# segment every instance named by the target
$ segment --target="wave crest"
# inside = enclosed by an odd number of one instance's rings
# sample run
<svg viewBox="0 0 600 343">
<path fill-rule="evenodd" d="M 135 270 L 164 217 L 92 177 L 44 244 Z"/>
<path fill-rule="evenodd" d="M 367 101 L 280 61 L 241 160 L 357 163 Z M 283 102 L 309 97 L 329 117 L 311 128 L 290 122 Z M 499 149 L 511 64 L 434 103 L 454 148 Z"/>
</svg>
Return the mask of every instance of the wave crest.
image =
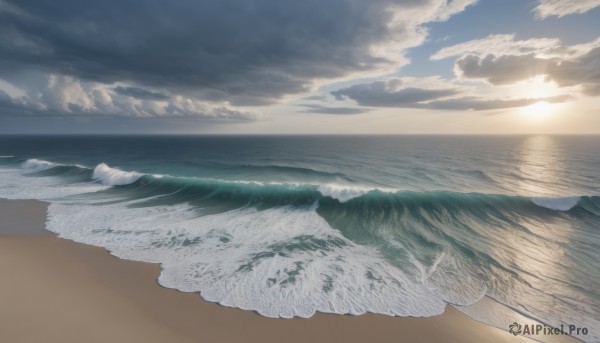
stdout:
<svg viewBox="0 0 600 343">
<path fill-rule="evenodd" d="M 61 165 L 57 163 L 36 159 L 29 159 L 21 164 L 22 173 L 27 174 L 34 173 L 44 171 Z"/>
<path fill-rule="evenodd" d="M 104 185 L 111 186 L 127 185 L 136 182 L 143 174 L 135 172 L 127 172 L 114 168 L 109 167 L 106 163 L 102 163 L 95 167 L 93 173 L 92 178 L 99 181 Z"/>
<path fill-rule="evenodd" d="M 571 197 L 559 197 L 553 198 L 535 197 L 530 200 L 535 204 L 539 206 L 553 210 L 560 211 L 569 211 L 578 204 L 581 198 L 577 196 Z"/>
<path fill-rule="evenodd" d="M 395 198 L 404 202 L 413 200 L 417 198 L 429 202 L 437 202 L 457 197 L 462 201 L 473 200 L 491 202 L 500 205 L 504 199 L 516 206 L 526 206 L 524 200 L 537 206 L 556 211 L 568 211 L 578 206 L 583 198 L 590 198 L 585 196 L 551 197 L 525 197 L 514 195 L 500 195 L 477 193 L 457 193 L 441 191 L 422 192 L 406 191 L 362 185 L 333 183 L 321 184 L 312 184 L 285 182 L 236 181 L 212 179 L 171 177 L 163 178 L 168 175 L 149 174 L 133 171 L 125 171 L 111 167 L 105 163 L 101 163 L 93 169 L 77 165 L 68 165 L 37 159 L 29 159 L 21 164 L 22 174 L 29 174 L 43 172 L 51 169 L 60 175 L 68 175 L 75 168 L 87 178 L 91 177 L 87 173 L 92 172 L 91 178 L 107 186 L 120 186 L 133 184 L 142 178 L 155 186 L 155 190 L 158 194 L 167 192 L 176 192 L 184 190 L 188 192 L 195 190 L 199 192 L 198 196 L 203 197 L 208 194 L 225 194 L 227 198 L 231 196 L 245 198 L 241 199 L 253 203 L 264 201 L 271 198 L 277 198 L 274 205 L 287 205 L 297 203 L 304 204 L 307 197 L 315 200 L 328 198 L 343 204 L 352 200 L 382 198 L 389 200 Z M 154 182 L 164 178 L 158 185 Z"/>
<path fill-rule="evenodd" d="M 371 188 L 356 186 L 345 185 L 331 184 L 326 184 L 324 185 L 319 185 L 318 190 L 321 195 L 335 199 L 343 203 L 355 198 L 362 196 L 370 191 L 375 190 L 375 188 Z"/>
</svg>

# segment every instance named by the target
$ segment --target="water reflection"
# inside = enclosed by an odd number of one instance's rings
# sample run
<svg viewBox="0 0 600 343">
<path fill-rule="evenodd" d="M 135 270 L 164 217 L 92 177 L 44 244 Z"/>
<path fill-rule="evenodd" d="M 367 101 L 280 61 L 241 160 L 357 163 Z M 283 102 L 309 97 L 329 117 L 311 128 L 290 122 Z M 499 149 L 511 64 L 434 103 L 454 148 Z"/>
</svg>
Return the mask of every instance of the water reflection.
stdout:
<svg viewBox="0 0 600 343">
<path fill-rule="evenodd" d="M 558 188 L 565 173 L 565 156 L 553 136 L 533 136 L 527 137 L 519 147 L 518 166 L 519 182 L 518 186 L 521 194 L 535 196 L 546 196 L 557 195 L 561 193 Z"/>
<path fill-rule="evenodd" d="M 577 255 L 580 248 L 575 227 L 569 214 L 542 208 L 527 208 L 525 204 L 522 210 L 502 213 L 498 220 L 489 225 L 486 231 L 490 233 L 486 238 L 489 244 L 484 251 L 498 264 L 492 264 L 487 275 L 488 297 L 473 305 L 460 308 L 466 313 L 480 320 L 505 329 L 511 323 L 515 321 L 525 324 L 536 324 L 540 322 L 553 326 L 559 326 L 565 323 L 571 323 L 581 326 L 594 326 L 595 321 L 591 320 L 596 314 L 589 298 L 593 283 L 586 274 L 587 262 L 580 265 L 574 263 L 573 254 Z M 556 340 L 543 337 L 546 342 L 559 342 L 566 341 L 563 336 Z M 556 174 L 539 171 L 549 181 Z M 529 167 L 544 169 L 541 165 L 530 164 Z M 546 188 L 534 188 L 538 193 Z M 566 249 L 575 250 L 570 252 Z"/>
</svg>

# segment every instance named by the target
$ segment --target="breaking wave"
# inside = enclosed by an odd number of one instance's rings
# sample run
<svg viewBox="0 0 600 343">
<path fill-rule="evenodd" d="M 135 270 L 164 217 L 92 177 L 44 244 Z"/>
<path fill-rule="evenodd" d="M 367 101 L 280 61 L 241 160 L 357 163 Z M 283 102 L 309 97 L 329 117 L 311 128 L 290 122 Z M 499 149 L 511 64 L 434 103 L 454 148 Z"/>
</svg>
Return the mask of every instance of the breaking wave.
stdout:
<svg viewBox="0 0 600 343">
<path fill-rule="evenodd" d="M 551 259 L 540 257 L 564 251 L 566 245 L 580 244 L 600 248 L 588 238 L 600 214 L 600 197 L 585 195 L 569 197 L 528 197 L 512 195 L 439 191 L 420 192 L 389 189 L 352 183 L 261 182 L 158 175 L 123 170 L 101 163 L 94 167 L 62 164 L 31 158 L 20 164 L 21 172 L 14 175 L 7 172 L 9 187 L 0 187 L 0 197 L 33 197 L 51 201 L 47 228 L 65 238 L 106 248 L 118 257 L 161 264 L 160 285 L 188 292 L 199 292 L 203 298 L 228 306 L 252 310 L 269 317 L 311 317 L 316 311 L 354 315 L 370 312 L 401 316 L 429 316 L 442 313 L 447 304 L 466 308 L 487 298 L 534 319 L 553 325 L 567 322 L 590 326 L 598 325 L 591 304 L 576 304 L 570 299 L 582 289 L 596 297 L 596 280 L 582 267 L 596 263 L 588 253 L 577 255 L 577 279 L 555 285 L 564 293 L 550 297 L 540 285 L 549 281 L 538 274 L 538 270 L 552 272 L 566 269 L 561 258 Z M 550 280 L 559 280 L 562 276 L 552 275 Z M 19 182 L 32 187 L 15 187 Z M 537 314 L 552 313 L 551 317 Z"/>
<path fill-rule="evenodd" d="M 407 202 L 415 200 L 424 202 L 443 204 L 445 200 L 448 206 L 452 206 L 457 201 L 463 202 L 465 206 L 469 205 L 494 204 L 503 207 L 511 204 L 516 207 L 526 206 L 530 208 L 531 204 L 554 211 L 569 211 L 578 205 L 582 196 L 562 197 L 528 197 L 478 193 L 428 192 L 403 191 L 385 188 L 351 184 L 330 183 L 324 184 L 311 184 L 274 182 L 236 181 L 187 177 L 176 177 L 161 175 L 140 173 L 135 171 L 124 171 L 110 166 L 105 163 L 100 163 L 93 169 L 78 165 L 66 165 L 38 159 L 29 159 L 21 164 L 22 172 L 26 174 L 43 173 L 44 176 L 62 176 L 76 174 L 82 174 L 106 186 L 127 186 L 130 191 L 141 193 L 134 196 L 141 197 L 169 194 L 170 200 L 176 203 L 176 196 L 182 197 L 182 202 L 197 198 L 204 199 L 208 196 L 218 197 L 222 200 L 252 204 L 261 203 L 276 206 L 307 204 L 320 200 L 336 200 L 341 204 L 357 199 L 374 201 L 378 197 L 382 199 L 396 198 Z M 595 197 L 584 196 L 582 197 L 595 203 Z"/>
<path fill-rule="evenodd" d="M 138 179 L 144 175 L 136 172 L 128 172 L 122 171 L 116 168 L 110 168 L 106 163 L 102 163 L 95 167 L 92 175 L 92 179 L 100 181 L 103 185 L 114 186 L 125 185 L 130 184 L 138 180 Z"/>
</svg>

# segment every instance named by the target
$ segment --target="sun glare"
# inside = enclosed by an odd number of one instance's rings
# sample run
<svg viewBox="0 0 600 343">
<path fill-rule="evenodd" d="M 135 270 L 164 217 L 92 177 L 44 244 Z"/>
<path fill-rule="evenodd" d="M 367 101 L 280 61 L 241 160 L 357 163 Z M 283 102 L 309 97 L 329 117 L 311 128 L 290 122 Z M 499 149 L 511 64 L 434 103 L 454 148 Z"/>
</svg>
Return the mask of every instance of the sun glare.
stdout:
<svg viewBox="0 0 600 343">
<path fill-rule="evenodd" d="M 547 117 L 553 113 L 555 109 L 555 105 L 547 102 L 541 101 L 543 102 L 538 102 L 523 108 L 522 110 L 524 114 L 526 114 L 529 118 L 536 119 L 543 119 Z"/>
</svg>

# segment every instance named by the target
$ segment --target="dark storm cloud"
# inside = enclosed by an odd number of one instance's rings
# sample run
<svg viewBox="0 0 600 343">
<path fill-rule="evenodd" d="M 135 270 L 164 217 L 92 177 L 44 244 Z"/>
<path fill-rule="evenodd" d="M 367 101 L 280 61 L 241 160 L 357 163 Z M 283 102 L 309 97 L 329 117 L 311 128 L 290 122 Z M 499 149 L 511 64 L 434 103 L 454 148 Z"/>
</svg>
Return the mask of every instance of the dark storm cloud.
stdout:
<svg viewBox="0 0 600 343">
<path fill-rule="evenodd" d="M 317 105 L 305 105 L 304 107 L 308 109 L 301 112 L 307 113 L 305 112 L 312 113 L 323 114 L 346 115 L 351 115 L 365 113 L 373 110 L 368 108 L 348 107 L 333 107 Z"/>
<path fill-rule="evenodd" d="M 60 112 L 29 102 L 24 98 L 14 98 L 0 89 L 0 119 L 3 119 L 7 117 L 24 116 L 32 117 L 49 115 L 50 116 L 61 116 Z"/>
<path fill-rule="evenodd" d="M 0 103 L 5 103 L 3 102 L 11 101 L 12 98 L 4 91 L 0 89 Z"/>
<path fill-rule="evenodd" d="M 136 118 L 128 118 L 109 116 L 88 116 L 82 118 L 45 116 L 11 116 L 2 118 L 2 125 L 0 125 L 0 134 L 12 134 L 17 133 L 40 134 L 56 133 L 65 134 L 96 134 L 100 133 L 121 134 L 158 134 L 171 133 L 176 134 L 187 133 L 192 134 L 203 133 L 212 133 L 215 128 L 222 127 L 223 121 L 205 121 L 199 122 L 192 118 L 180 118 L 176 120 L 169 118 L 149 118 L 145 120 L 140 120 Z"/>
<path fill-rule="evenodd" d="M 113 91 L 121 95 L 131 97 L 138 99 L 149 100 L 157 100 L 157 101 L 170 99 L 170 96 L 140 88 L 134 87 L 125 87 L 120 86 L 113 88 Z"/>
<path fill-rule="evenodd" d="M 537 58 L 534 54 L 520 55 L 510 55 L 496 56 L 491 53 L 483 57 L 472 55 L 466 55 L 457 60 L 455 64 L 455 70 L 464 77 L 478 79 L 485 79 L 492 84 L 497 85 L 508 84 L 527 79 L 544 73 L 546 68 L 551 61 L 546 59 Z"/>
<path fill-rule="evenodd" d="M 370 54 L 368 47 L 374 44 L 402 40 L 403 33 L 412 30 L 401 25 L 392 28 L 390 24 L 393 14 L 388 8 L 392 5 L 406 8 L 431 7 L 431 3 L 417 0 L 394 1 L 390 0 L 307 0 L 301 1 L 177 0 L 171 1 L 143 0 L 96 1 L 86 0 L 3 0 L 0 10 L 0 31 L 3 37 L 0 47 L 0 75 L 16 69 L 34 69 L 42 72 L 73 76 L 78 79 L 103 83 L 125 82 L 144 87 L 167 89 L 174 94 L 181 94 L 212 101 L 228 101 L 232 104 L 258 105 L 271 103 L 283 95 L 306 91 L 314 78 L 324 79 L 342 76 L 352 71 L 365 71 L 398 63 Z M 136 91 L 130 88 L 124 91 L 133 97 Z M 136 93 L 141 97 L 154 95 Z"/>
<path fill-rule="evenodd" d="M 331 94 L 339 100 L 346 98 L 352 99 L 362 106 L 383 107 L 411 107 L 418 103 L 460 94 L 460 90 L 451 88 L 447 89 L 433 89 L 415 88 L 411 87 L 400 89 L 395 89 L 399 85 L 399 80 L 392 80 L 392 82 L 384 81 L 378 81 L 366 84 L 359 84 L 331 92 Z"/>
<path fill-rule="evenodd" d="M 197 105 L 193 108 L 177 102 L 168 102 L 164 109 L 157 111 L 143 102 L 135 107 L 128 110 L 126 106 L 119 106 L 109 110 L 101 108 L 85 108 L 78 104 L 68 104 L 66 108 L 53 105 L 44 105 L 32 102 L 25 98 L 14 98 L 0 89 L 0 118 L 20 117 L 41 118 L 104 118 L 108 117 L 129 119 L 134 120 L 142 118 L 146 119 L 185 118 L 191 121 L 212 121 L 217 122 L 221 121 L 242 122 L 262 120 L 262 115 L 252 112 L 237 110 L 225 107 L 212 107 Z"/>
<path fill-rule="evenodd" d="M 303 100 L 312 101 L 322 101 L 327 99 L 327 97 L 322 95 L 311 95 L 313 96 L 308 96 L 303 98 Z"/>
</svg>

